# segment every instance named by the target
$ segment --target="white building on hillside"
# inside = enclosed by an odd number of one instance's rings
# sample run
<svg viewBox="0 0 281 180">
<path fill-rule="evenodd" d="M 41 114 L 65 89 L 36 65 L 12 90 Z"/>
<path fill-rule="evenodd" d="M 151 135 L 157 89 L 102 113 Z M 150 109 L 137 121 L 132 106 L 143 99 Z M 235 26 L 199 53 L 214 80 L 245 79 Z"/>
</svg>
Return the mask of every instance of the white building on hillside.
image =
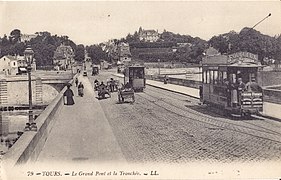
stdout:
<svg viewBox="0 0 281 180">
<path fill-rule="evenodd" d="M 145 30 L 140 27 L 139 30 L 138 34 L 140 41 L 151 42 L 156 42 L 160 37 L 159 32 L 158 34 L 158 29 L 157 31 L 153 30 Z"/>
<path fill-rule="evenodd" d="M 21 42 L 26 42 L 27 40 L 27 42 L 31 40 L 32 38 L 36 38 L 37 36 L 37 34 L 21 34 Z"/>
</svg>

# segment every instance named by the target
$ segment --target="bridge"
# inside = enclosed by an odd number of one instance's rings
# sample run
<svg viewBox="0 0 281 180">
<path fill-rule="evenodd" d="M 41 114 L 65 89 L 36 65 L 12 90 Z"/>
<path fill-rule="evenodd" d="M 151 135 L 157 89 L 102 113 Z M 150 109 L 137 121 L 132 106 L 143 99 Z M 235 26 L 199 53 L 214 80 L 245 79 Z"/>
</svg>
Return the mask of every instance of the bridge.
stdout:
<svg viewBox="0 0 281 180">
<path fill-rule="evenodd" d="M 270 161 L 280 163 L 281 157 L 281 117 L 279 104 L 266 102 L 264 116 L 256 116 L 241 120 L 223 116 L 208 107 L 198 105 L 198 89 L 171 84 L 166 84 L 153 80 L 147 80 L 147 86 L 144 92 L 136 93 L 136 100 L 134 104 L 129 103 L 118 104 L 116 91 L 109 99 L 98 100 L 97 95 L 93 88 L 94 79 L 105 81 L 111 77 L 118 78 L 115 70 L 103 71 L 97 76 L 76 76 L 84 84 L 85 97 L 79 97 L 75 86 L 70 87 L 75 94 L 74 99 L 76 103 L 72 106 L 63 106 L 63 96 L 64 88 L 40 115 L 36 120 L 38 128 L 38 132 L 24 132 L 16 142 L 3 157 L 4 167 L 7 171 L 16 165 L 34 165 L 31 167 L 43 167 L 45 163 L 59 168 L 62 162 L 68 164 L 108 164 L 116 167 L 138 163 L 179 163 L 202 162 L 210 164 L 217 163 L 223 164 L 235 162 L 240 163 L 264 163 Z"/>
<path fill-rule="evenodd" d="M 32 86 L 33 104 L 36 106 L 44 106 L 48 104 L 52 101 L 54 97 L 56 97 L 63 88 L 67 82 L 71 79 L 73 75 L 67 71 L 37 71 L 32 74 Z M 15 76 L 2 77 L 0 80 L 0 109 L 5 109 L 7 107 L 28 106 L 28 79 L 26 75 L 19 75 Z"/>
</svg>

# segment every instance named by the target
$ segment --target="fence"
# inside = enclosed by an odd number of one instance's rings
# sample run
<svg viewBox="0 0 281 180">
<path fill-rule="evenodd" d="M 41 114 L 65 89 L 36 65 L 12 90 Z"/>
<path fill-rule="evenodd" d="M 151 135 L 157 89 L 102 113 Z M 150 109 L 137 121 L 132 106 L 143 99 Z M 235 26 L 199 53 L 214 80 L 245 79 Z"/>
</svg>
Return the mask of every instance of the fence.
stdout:
<svg viewBox="0 0 281 180">
<path fill-rule="evenodd" d="M 280 86 L 275 86 L 265 87 L 263 90 L 264 97 L 264 101 L 274 103 L 281 104 L 281 86 L 279 85 Z"/>
<path fill-rule="evenodd" d="M 201 84 L 201 82 L 199 81 L 189 80 L 185 79 L 173 78 L 169 77 L 168 79 L 168 83 L 178 85 L 194 88 L 199 89 L 199 87 Z M 164 82 L 165 76 L 161 75 L 163 76 L 151 75 L 146 75 L 146 78 L 152 80 Z"/>
</svg>

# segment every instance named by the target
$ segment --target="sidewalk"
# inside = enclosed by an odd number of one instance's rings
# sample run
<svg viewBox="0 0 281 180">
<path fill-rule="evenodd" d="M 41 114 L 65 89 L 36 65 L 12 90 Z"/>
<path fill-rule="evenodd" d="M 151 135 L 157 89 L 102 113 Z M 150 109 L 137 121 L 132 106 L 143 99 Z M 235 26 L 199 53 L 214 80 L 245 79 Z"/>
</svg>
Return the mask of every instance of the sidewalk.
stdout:
<svg viewBox="0 0 281 180">
<path fill-rule="evenodd" d="M 79 79 L 84 85 L 84 97 L 79 97 L 77 94 L 77 88 L 72 85 L 72 89 L 75 95 L 74 97 L 75 105 L 71 106 L 63 106 L 59 112 L 55 115 L 55 122 L 48 138 L 37 160 L 38 163 L 53 162 L 101 162 L 110 162 L 114 161 L 122 162 L 126 162 L 121 150 L 112 131 L 103 111 L 97 99 L 91 84 L 87 77 L 80 76 Z"/>
<path fill-rule="evenodd" d="M 196 98 L 200 99 L 199 94 L 199 89 L 192 88 L 184 86 L 177 85 L 173 84 L 164 84 L 163 82 L 150 80 L 146 80 L 146 84 L 151 86 L 170 91 L 182 94 Z"/>
<path fill-rule="evenodd" d="M 163 82 L 151 80 L 146 79 L 146 85 L 149 85 L 158 88 L 174 92 L 189 96 L 200 99 L 199 98 L 199 89 L 192 88 L 184 86 L 177 85 L 173 84 L 164 84 Z M 125 76 L 121 74 L 112 74 L 112 75 L 117 77 L 122 78 Z"/>
<path fill-rule="evenodd" d="M 189 87 L 172 84 L 164 84 L 164 83 L 159 81 L 149 80 L 147 78 L 146 83 L 146 84 L 154 87 L 170 91 L 193 97 L 199 99 L 199 89 L 191 88 Z M 281 110 L 281 105 L 279 104 L 264 102 L 263 115 L 265 116 L 281 119 L 281 113 L 280 108 Z M 123 77 L 123 75 L 119 74 L 112 74 L 115 76 L 119 77 Z"/>
</svg>

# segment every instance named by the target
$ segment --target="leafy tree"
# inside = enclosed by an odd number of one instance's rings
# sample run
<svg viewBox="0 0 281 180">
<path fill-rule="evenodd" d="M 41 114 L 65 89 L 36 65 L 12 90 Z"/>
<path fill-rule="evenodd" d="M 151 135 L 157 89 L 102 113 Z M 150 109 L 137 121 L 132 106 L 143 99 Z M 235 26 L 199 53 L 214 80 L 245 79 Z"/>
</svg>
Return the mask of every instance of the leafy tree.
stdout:
<svg viewBox="0 0 281 180">
<path fill-rule="evenodd" d="M 105 51 L 102 50 L 101 46 L 97 45 L 92 45 L 87 47 L 86 48 L 86 49 L 88 53 L 89 57 L 91 57 L 93 63 L 95 64 L 99 64 L 101 59 L 105 60 L 108 60 L 108 57 Z"/>
<path fill-rule="evenodd" d="M 75 52 L 75 56 L 74 59 L 79 62 L 83 62 L 85 58 L 85 48 L 83 44 L 79 44 L 79 46 L 78 44 Z"/>
<path fill-rule="evenodd" d="M 234 31 L 216 36 L 212 37 L 209 41 L 209 44 L 220 51 L 222 53 L 234 53 L 240 51 L 245 51 L 250 52 L 256 54 L 258 54 L 259 59 L 263 64 L 263 59 L 266 57 L 272 58 L 277 60 L 280 61 L 280 50 L 281 46 L 280 45 L 281 41 L 280 40 L 280 36 L 270 37 L 271 36 L 261 34 L 259 31 L 253 30 L 255 29 L 244 27 L 239 33 L 235 33 Z"/>
<path fill-rule="evenodd" d="M 14 43 L 20 42 L 21 35 L 21 31 L 18 29 L 14 29 L 12 32 L 11 30 L 10 37 L 9 36 L 11 43 L 16 44 Z"/>
</svg>

